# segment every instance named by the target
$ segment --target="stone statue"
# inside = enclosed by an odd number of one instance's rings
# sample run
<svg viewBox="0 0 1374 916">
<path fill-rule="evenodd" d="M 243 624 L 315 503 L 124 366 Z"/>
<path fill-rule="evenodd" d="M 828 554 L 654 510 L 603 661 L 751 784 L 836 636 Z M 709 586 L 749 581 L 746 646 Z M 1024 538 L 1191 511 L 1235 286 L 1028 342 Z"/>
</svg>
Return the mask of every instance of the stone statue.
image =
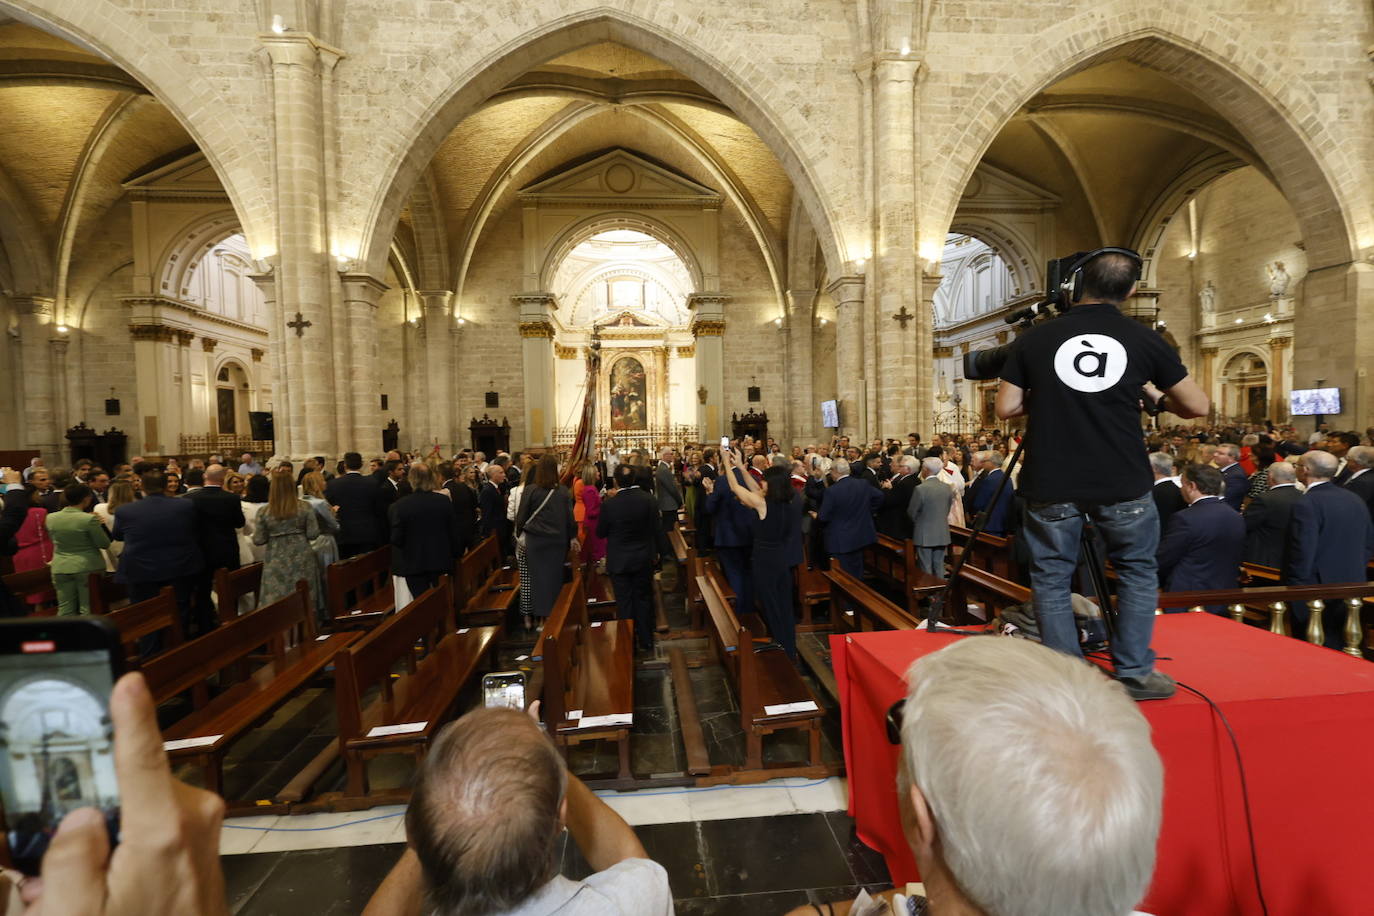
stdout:
<svg viewBox="0 0 1374 916">
<path fill-rule="evenodd" d="M 1216 289 L 1212 281 L 1208 280 L 1206 284 L 1199 292 L 1199 298 L 1202 322 L 1205 325 L 1211 325 L 1214 321 L 1216 302 Z"/>
<path fill-rule="evenodd" d="M 1277 261 L 1272 265 L 1266 268 L 1270 283 L 1270 299 L 1277 299 L 1286 298 L 1288 294 L 1288 289 L 1292 279 L 1281 261 Z"/>
</svg>

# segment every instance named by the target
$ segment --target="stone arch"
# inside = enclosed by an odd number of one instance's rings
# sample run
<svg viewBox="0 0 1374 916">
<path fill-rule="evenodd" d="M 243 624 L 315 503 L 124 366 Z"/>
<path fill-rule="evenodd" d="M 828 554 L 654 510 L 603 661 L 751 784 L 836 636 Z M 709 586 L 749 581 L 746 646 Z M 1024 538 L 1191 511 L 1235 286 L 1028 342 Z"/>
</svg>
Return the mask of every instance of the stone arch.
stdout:
<svg viewBox="0 0 1374 916">
<path fill-rule="evenodd" d="M 1272 173 L 1276 183 L 1295 210 L 1315 268 L 1349 262 L 1357 252 L 1356 238 L 1370 235 L 1367 193 L 1361 186 L 1361 175 L 1342 147 L 1341 136 L 1319 116 L 1321 109 L 1305 82 L 1280 60 L 1250 49 L 1264 46 L 1259 39 L 1235 37 L 1240 24 L 1181 0 L 1163 0 L 1149 5 L 1117 0 L 1105 7 L 1095 7 L 1055 26 L 1055 40 L 1047 43 L 1042 34 L 1029 36 L 1025 44 L 1002 55 L 1007 68 L 991 76 L 964 119 L 964 131 L 952 133 L 935 153 L 943 163 L 931 177 L 931 225 L 948 225 L 964 188 L 997 133 L 1029 100 L 1059 80 L 1110 58 L 1126 58 L 1191 87 L 1243 135 Z M 1025 68 L 1026 60 L 1040 63 L 1039 69 Z"/>
<path fill-rule="evenodd" d="M 740 55 L 706 25 L 683 19 L 666 6 L 645 8 L 663 23 L 619 10 L 602 7 L 531 26 L 483 56 L 466 58 L 440 78 L 452 78 L 424 111 L 391 135 L 400 137 L 398 145 L 385 156 L 380 182 L 363 183 L 377 189 L 354 216 L 361 234 L 358 243 L 359 257 L 369 270 L 380 268 L 402 207 L 445 136 L 491 96 L 538 63 L 599 41 L 614 41 L 656 57 L 695 80 L 754 130 L 776 155 L 817 230 L 823 253 L 838 274 L 850 253 L 839 232 L 840 209 L 817 177 L 813 163 L 826 160 L 825 150 L 835 148 L 834 140 L 807 123 L 780 87 L 763 86 L 756 72 L 746 72 L 720 55 L 728 52 L 733 63 Z M 508 29 L 520 29 L 520 13 L 510 15 Z M 786 106 L 769 100 L 770 89 Z M 813 148 L 806 156 L 799 151 L 804 145 Z"/>
<path fill-rule="evenodd" d="M 143 20 L 112 0 L 0 0 L 0 12 L 90 49 L 137 79 L 185 128 L 213 168 L 243 225 L 243 230 L 254 250 L 266 250 L 275 235 L 270 162 L 252 139 L 260 133 L 243 122 L 234 107 L 158 33 L 143 27 Z"/>
<path fill-rule="evenodd" d="M 190 277 L 190 272 L 203 256 L 226 238 L 243 232 L 237 214 L 231 209 L 225 209 L 198 215 L 185 223 L 163 250 L 155 262 L 155 292 L 176 299 Z"/>
<path fill-rule="evenodd" d="M 625 211 L 602 211 L 576 223 L 566 229 L 549 244 L 543 255 L 539 272 L 540 289 L 550 289 L 554 275 L 562 262 L 575 247 L 600 232 L 621 229 L 635 230 L 651 236 L 674 251 L 687 267 L 693 282 L 693 292 L 703 292 L 703 273 L 699 259 L 687 241 L 669 225 L 645 213 Z"/>
<path fill-rule="evenodd" d="M 1010 271 L 1017 287 L 1023 295 L 1036 290 L 1043 291 L 1044 285 L 1042 252 L 1037 252 L 1034 245 L 1020 232 L 1013 227 L 1006 225 L 994 217 L 981 215 L 956 216 L 949 229 L 950 233 L 963 233 L 981 241 L 997 254 Z"/>
<path fill-rule="evenodd" d="M 1143 259 L 1141 285 L 1146 288 L 1156 287 L 1158 280 L 1158 249 L 1176 214 L 1208 184 L 1246 164 L 1225 152 L 1220 152 L 1196 162 L 1182 173 L 1161 193 L 1144 213 L 1128 246 L 1140 253 Z"/>
</svg>

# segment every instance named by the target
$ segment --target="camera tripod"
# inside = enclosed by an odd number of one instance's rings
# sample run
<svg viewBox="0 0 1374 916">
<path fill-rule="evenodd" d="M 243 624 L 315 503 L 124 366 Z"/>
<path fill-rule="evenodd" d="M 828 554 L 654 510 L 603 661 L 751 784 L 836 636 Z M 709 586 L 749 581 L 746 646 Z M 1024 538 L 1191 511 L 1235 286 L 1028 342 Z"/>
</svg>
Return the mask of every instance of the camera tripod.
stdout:
<svg viewBox="0 0 1374 916">
<path fill-rule="evenodd" d="M 1097 527 L 1089 515 L 1080 510 L 1080 515 L 1083 523 L 1081 527 L 1077 569 L 1086 567 L 1093 591 L 1100 608 L 1109 639 L 1116 634 L 1116 611 L 1110 597 L 1104 560 L 1098 548 Z M 945 601 L 986 525 L 991 513 L 998 504 L 1015 468 L 1022 459 L 1027 440 L 1024 435 L 1009 461 L 988 505 L 975 518 L 966 545 L 950 571 L 948 582 L 938 600 L 933 596 L 926 613 L 927 632 L 935 632 L 939 609 Z M 973 635 L 973 631 L 947 629 L 943 631 Z"/>
</svg>

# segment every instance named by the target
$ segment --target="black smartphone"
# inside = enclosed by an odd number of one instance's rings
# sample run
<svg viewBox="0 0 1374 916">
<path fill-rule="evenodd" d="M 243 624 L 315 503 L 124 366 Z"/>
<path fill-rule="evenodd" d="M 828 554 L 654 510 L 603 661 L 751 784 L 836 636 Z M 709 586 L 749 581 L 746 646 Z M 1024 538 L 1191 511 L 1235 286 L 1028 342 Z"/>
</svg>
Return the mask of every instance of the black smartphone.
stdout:
<svg viewBox="0 0 1374 916">
<path fill-rule="evenodd" d="M 483 705 L 487 707 L 501 707 L 524 711 L 525 705 L 526 675 L 519 671 L 506 671 L 486 674 L 482 678 Z"/>
<path fill-rule="evenodd" d="M 42 857 L 63 816 L 76 808 L 95 807 L 103 812 L 113 846 L 117 840 L 120 809 L 109 702 L 114 682 L 122 672 L 124 656 L 115 627 L 99 617 L 0 620 L 0 811 L 4 851 L 14 868 L 28 875 L 39 874 Z"/>
</svg>

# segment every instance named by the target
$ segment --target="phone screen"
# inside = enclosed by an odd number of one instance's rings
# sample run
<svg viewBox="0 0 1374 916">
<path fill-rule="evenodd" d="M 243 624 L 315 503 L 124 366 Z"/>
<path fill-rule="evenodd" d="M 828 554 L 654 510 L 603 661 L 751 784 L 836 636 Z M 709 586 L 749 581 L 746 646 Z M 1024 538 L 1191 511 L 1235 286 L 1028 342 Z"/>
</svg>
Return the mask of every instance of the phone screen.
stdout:
<svg viewBox="0 0 1374 916">
<path fill-rule="evenodd" d="M 483 706 L 488 707 L 499 707 L 525 711 L 525 675 L 519 671 L 488 674 L 483 677 Z"/>
<path fill-rule="evenodd" d="M 730 441 L 728 436 L 722 436 L 720 446 L 724 450 L 728 450 L 730 445 Z"/>
<path fill-rule="evenodd" d="M 113 846 L 118 834 L 119 800 L 113 753 L 113 730 L 108 704 L 120 655 L 112 652 L 107 623 L 87 619 L 64 621 L 17 621 L 0 625 L 0 799 L 3 803 L 5 841 L 13 866 L 26 874 L 38 874 L 43 854 L 64 815 L 77 808 L 96 807 L 104 814 Z"/>
</svg>

